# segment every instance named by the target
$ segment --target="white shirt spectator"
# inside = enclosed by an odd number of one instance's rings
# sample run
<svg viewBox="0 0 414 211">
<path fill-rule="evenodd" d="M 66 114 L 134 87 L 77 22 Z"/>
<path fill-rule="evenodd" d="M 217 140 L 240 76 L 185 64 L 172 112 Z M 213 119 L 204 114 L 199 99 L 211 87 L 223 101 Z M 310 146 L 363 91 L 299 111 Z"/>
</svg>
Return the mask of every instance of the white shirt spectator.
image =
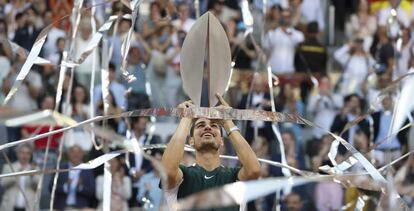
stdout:
<svg viewBox="0 0 414 211">
<path fill-rule="evenodd" d="M 57 51 L 57 47 L 56 43 L 59 37 L 65 38 L 66 36 L 66 35 L 65 31 L 62 30 L 55 27 L 53 27 L 48 34 L 47 39 L 44 45 L 43 50 L 43 57 L 46 58 L 47 58 L 52 54 Z"/>
<path fill-rule="evenodd" d="M 387 7 L 389 8 L 385 8 L 379 11 L 378 16 L 378 24 L 381 26 L 386 26 L 388 22 L 388 20 L 391 16 L 391 7 Z M 408 28 L 410 24 L 410 20 L 408 15 L 406 12 L 406 11 L 399 7 L 397 10 L 397 19 L 402 23 L 404 27 Z"/>
<path fill-rule="evenodd" d="M 26 111 L 30 111 L 35 110 L 39 107 L 38 106 L 35 98 L 34 100 L 31 95 L 30 96 L 29 87 L 24 83 L 28 83 L 35 88 L 40 89 L 42 86 L 41 75 L 34 71 L 30 71 L 25 80 L 13 97 L 10 100 L 7 105 L 17 110 Z M 16 77 L 11 77 L 8 79 L 10 82 L 10 84 L 14 84 Z"/>
<path fill-rule="evenodd" d="M 303 0 L 301 4 L 301 13 L 302 17 L 306 20 L 307 23 L 314 22 L 314 21 L 318 22 L 319 28 L 322 31 L 324 29 L 325 25 L 325 23 L 323 11 L 321 5 L 321 1 L 319 0 Z"/>
<path fill-rule="evenodd" d="M 270 57 L 269 62 L 273 73 L 280 74 L 293 73 L 295 69 L 294 66 L 294 59 L 295 49 L 298 44 L 304 41 L 304 37 L 303 33 L 295 29 L 290 28 L 285 31 L 280 27 L 272 31 L 269 31 L 265 38 L 262 46 L 270 52 Z"/>
<path fill-rule="evenodd" d="M 396 78 L 403 75 L 408 73 L 409 66 L 409 62 L 411 57 L 411 55 L 413 48 L 413 44 L 410 40 L 407 44 L 401 47 L 401 51 L 398 55 L 397 66 L 398 64 L 396 71 L 394 71 L 395 77 Z"/>
<path fill-rule="evenodd" d="M 313 130 L 313 135 L 317 138 L 321 138 L 325 133 L 323 132 L 329 130 L 338 111 L 342 108 L 343 102 L 342 97 L 336 94 L 332 94 L 328 97 L 329 96 L 320 95 L 310 96 L 309 103 L 307 109 L 308 113 L 313 117 L 313 121 L 322 128 L 325 129 L 323 130 L 315 127 Z"/>
<path fill-rule="evenodd" d="M 360 92 L 362 83 L 365 81 L 370 69 L 375 63 L 375 61 L 369 54 L 365 55 L 350 55 L 350 48 L 347 44 L 338 49 L 334 54 L 334 58 L 343 66 L 344 72 L 342 78 L 341 94 L 345 95 Z"/>
<path fill-rule="evenodd" d="M 173 26 L 178 29 L 181 29 L 187 33 L 188 33 L 195 22 L 195 20 L 190 18 L 188 18 L 183 22 L 179 19 L 174 20 L 172 23 Z"/>
</svg>

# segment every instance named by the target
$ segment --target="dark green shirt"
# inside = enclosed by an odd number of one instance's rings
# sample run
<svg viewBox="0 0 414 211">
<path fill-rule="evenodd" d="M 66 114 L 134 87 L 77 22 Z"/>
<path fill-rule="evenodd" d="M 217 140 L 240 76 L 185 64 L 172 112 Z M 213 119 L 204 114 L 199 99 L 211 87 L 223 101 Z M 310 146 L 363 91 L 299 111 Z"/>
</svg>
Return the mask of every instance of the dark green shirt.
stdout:
<svg viewBox="0 0 414 211">
<path fill-rule="evenodd" d="M 228 168 L 221 165 L 212 171 L 208 171 L 201 167 L 196 164 L 188 167 L 181 165 L 179 166 L 183 174 L 183 180 L 178 189 L 177 199 L 185 198 L 190 195 L 213 187 L 222 186 L 226 184 L 231 183 L 238 181 L 238 173 L 241 168 Z M 209 211 L 238 211 L 240 206 L 234 206 L 230 207 L 216 209 L 209 209 Z"/>
</svg>

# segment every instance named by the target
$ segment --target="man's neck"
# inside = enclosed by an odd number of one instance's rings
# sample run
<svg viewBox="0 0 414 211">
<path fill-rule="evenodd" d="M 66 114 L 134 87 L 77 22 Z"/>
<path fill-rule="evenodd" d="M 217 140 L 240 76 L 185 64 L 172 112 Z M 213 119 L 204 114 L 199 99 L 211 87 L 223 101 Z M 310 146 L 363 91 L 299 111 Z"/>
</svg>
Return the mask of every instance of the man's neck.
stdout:
<svg viewBox="0 0 414 211">
<path fill-rule="evenodd" d="M 203 152 L 205 153 L 200 152 L 196 152 L 196 164 L 204 168 L 205 170 L 210 171 L 211 171 L 217 168 L 220 164 L 219 153 L 217 152 L 213 153 L 209 152 Z"/>
<path fill-rule="evenodd" d="M 138 131 L 134 131 L 134 134 L 135 138 L 139 139 L 143 134 L 144 136 L 144 131 L 140 131 L 136 130 Z"/>
</svg>

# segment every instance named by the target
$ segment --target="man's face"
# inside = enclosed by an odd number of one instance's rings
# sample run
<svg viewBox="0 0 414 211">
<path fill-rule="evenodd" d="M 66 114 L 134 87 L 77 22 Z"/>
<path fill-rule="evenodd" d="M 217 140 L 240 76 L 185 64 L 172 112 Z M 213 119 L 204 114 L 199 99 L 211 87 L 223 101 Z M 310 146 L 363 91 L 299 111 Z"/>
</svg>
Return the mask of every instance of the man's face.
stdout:
<svg viewBox="0 0 414 211">
<path fill-rule="evenodd" d="M 206 118 L 201 118 L 195 121 L 194 125 L 193 134 L 190 140 L 190 145 L 191 145 L 198 151 L 208 152 L 213 151 L 215 152 L 219 150 L 223 142 L 221 134 L 221 128 L 218 122 L 214 120 L 204 119 Z"/>
<path fill-rule="evenodd" d="M 188 11 L 188 6 L 186 5 L 181 5 L 178 10 L 179 10 L 179 13 L 180 17 L 184 19 L 188 17 L 189 12 Z"/>
<path fill-rule="evenodd" d="M 288 211 L 300 211 L 302 207 L 302 203 L 300 198 L 299 195 L 295 194 L 293 195 L 289 195 L 287 199 L 286 198 L 287 203 L 287 207 Z"/>
<path fill-rule="evenodd" d="M 352 111 L 358 110 L 360 107 L 360 102 L 358 98 L 359 97 L 354 96 L 350 99 L 349 103 L 350 104 L 348 104 Z"/>
<path fill-rule="evenodd" d="M 134 123 L 133 128 L 133 130 L 136 131 L 145 132 L 148 120 L 145 118 L 140 118 Z"/>
<path fill-rule="evenodd" d="M 54 109 L 54 99 L 51 97 L 50 96 L 46 97 L 42 102 L 41 105 L 41 109 L 50 109 L 50 110 Z"/>
<path fill-rule="evenodd" d="M 81 163 L 83 159 L 83 154 L 84 156 L 82 149 L 78 146 L 74 146 L 70 148 L 68 153 L 69 159 L 72 164 L 77 165 Z"/>
<path fill-rule="evenodd" d="M 392 110 L 393 106 L 393 104 L 392 97 L 388 95 L 387 95 L 383 98 L 382 103 L 382 105 L 385 111 L 386 110 Z"/>
<path fill-rule="evenodd" d="M 24 164 L 28 164 L 30 162 L 32 151 L 27 147 L 24 147 L 20 148 L 17 152 L 17 158 L 20 163 Z"/>
</svg>

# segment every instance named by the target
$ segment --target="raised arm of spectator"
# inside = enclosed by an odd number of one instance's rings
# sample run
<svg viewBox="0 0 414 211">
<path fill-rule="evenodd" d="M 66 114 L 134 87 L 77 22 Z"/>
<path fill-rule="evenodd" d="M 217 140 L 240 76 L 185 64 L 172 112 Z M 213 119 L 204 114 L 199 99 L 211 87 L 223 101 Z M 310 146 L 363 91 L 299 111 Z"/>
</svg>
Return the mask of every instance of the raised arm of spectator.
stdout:
<svg viewBox="0 0 414 211">
<path fill-rule="evenodd" d="M 152 49 L 151 48 L 148 44 L 142 37 L 139 33 L 136 33 L 136 37 L 139 42 L 140 43 L 141 43 L 144 49 L 143 60 L 145 64 L 148 64 L 151 58 Z"/>
<path fill-rule="evenodd" d="M 343 66 L 345 66 L 348 61 L 349 60 L 351 55 L 350 56 L 350 52 L 349 54 L 351 48 L 350 44 L 346 44 L 342 46 L 342 47 L 335 51 L 334 56 L 335 60 L 336 60 Z"/>
<path fill-rule="evenodd" d="M 256 179 L 260 176 L 261 168 L 258 160 L 254 152 L 248 143 L 242 135 L 241 136 L 240 130 L 232 130 L 236 127 L 232 120 L 225 120 L 222 122 L 224 129 L 228 132 L 230 141 L 237 155 L 242 166 L 238 174 L 238 179 L 242 181 Z M 222 96 L 217 95 L 222 107 L 230 108 L 229 104 L 224 100 Z"/>
<path fill-rule="evenodd" d="M 167 177 L 168 184 L 164 184 L 166 189 L 170 189 L 176 187 L 181 180 L 183 176 L 183 174 L 179 167 L 180 161 L 182 160 L 184 153 L 184 148 L 189 131 L 190 131 L 192 119 L 190 118 L 182 118 L 178 126 L 166 148 L 163 155 L 161 162 L 165 169 Z M 193 106 L 192 101 L 185 101 L 177 106 L 177 108 L 188 108 Z"/>
</svg>

